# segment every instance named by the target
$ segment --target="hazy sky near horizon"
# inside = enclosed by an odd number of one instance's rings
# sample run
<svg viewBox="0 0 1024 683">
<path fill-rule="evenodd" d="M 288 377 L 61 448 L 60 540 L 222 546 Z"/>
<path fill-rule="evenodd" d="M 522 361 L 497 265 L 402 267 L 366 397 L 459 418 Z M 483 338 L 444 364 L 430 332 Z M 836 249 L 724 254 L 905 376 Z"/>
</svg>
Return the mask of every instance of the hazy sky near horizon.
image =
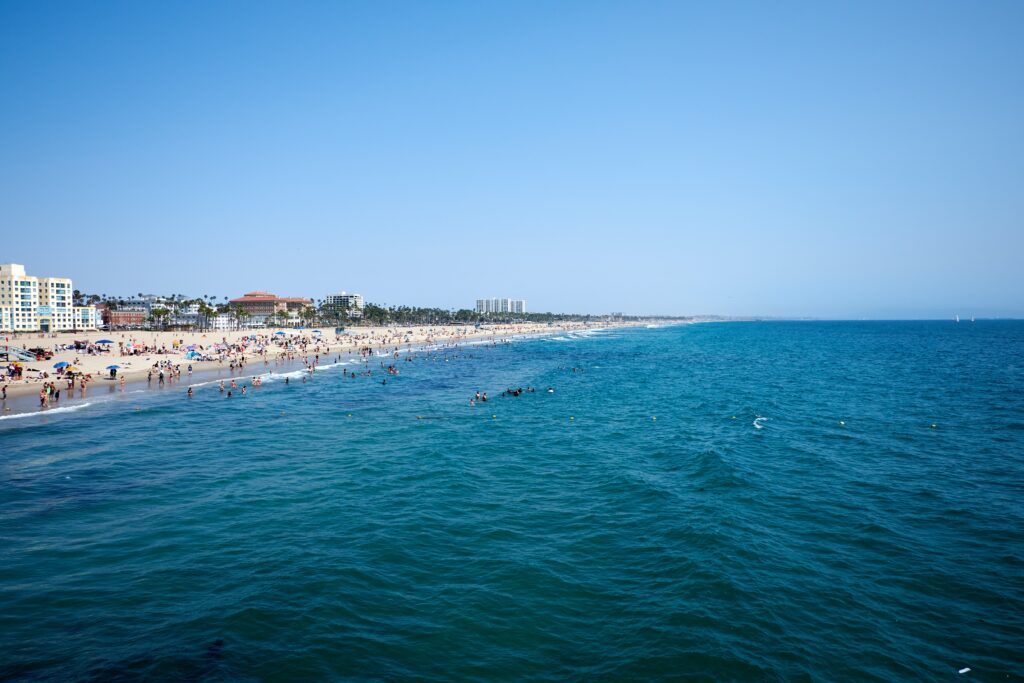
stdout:
<svg viewBox="0 0 1024 683">
<path fill-rule="evenodd" d="M 525 298 L 531 310 L 835 317 L 1024 316 L 1024 2 L 852 2 L 848 3 L 524 2 L 366 3 L 318 2 L 1 2 L 0 10 L 0 262 L 23 262 L 33 274 L 69 275 L 85 292 L 237 295 L 255 289 L 315 297 L 342 290 L 357 291 L 376 303 L 470 307 L 478 296 Z"/>
</svg>

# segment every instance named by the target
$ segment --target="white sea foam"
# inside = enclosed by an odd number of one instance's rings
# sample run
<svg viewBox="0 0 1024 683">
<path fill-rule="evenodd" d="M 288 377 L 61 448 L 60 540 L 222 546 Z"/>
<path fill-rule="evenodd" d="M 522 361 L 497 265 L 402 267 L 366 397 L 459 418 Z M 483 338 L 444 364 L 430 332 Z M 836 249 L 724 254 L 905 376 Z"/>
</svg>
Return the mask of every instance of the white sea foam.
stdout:
<svg viewBox="0 0 1024 683">
<path fill-rule="evenodd" d="M 93 404 L 90 402 L 68 406 L 64 406 L 28 413 L 22 413 L 0 416 L 0 420 L 16 419 L 49 415 L 71 412 L 84 408 Z"/>
</svg>

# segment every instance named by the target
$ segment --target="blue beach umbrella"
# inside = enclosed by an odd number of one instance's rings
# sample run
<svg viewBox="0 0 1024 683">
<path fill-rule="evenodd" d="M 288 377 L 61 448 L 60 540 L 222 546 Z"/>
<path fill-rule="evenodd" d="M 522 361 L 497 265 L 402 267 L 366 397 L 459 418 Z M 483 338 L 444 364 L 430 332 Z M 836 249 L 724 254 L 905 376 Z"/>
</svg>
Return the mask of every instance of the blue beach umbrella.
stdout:
<svg viewBox="0 0 1024 683">
<path fill-rule="evenodd" d="M 94 343 L 98 344 L 110 344 L 115 343 L 111 340 L 105 339 L 103 340 L 99 340 Z"/>
<path fill-rule="evenodd" d="M 107 369 L 119 369 L 121 366 L 114 364 L 115 365 L 110 365 L 105 368 Z"/>
<path fill-rule="evenodd" d="M 69 366 L 70 364 L 67 362 L 59 362 L 55 364 L 54 363 L 53 368 L 57 369 Z"/>
<path fill-rule="evenodd" d="M 276 335 L 281 335 L 281 336 L 285 335 L 285 332 L 281 331 L 279 331 L 274 334 Z"/>
</svg>

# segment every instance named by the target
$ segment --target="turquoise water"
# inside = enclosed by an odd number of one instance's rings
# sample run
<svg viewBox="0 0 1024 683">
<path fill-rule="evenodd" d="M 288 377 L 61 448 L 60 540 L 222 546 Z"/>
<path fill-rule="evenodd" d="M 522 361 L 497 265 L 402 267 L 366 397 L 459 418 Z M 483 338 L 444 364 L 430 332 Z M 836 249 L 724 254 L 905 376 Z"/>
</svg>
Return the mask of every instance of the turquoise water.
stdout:
<svg viewBox="0 0 1024 683">
<path fill-rule="evenodd" d="M 213 385 L 200 386 L 190 401 L 176 391 L 135 393 L 62 414 L 0 420 L 0 678 L 69 680 L 182 679 L 196 680 L 447 679 L 638 679 L 691 677 L 708 680 L 1020 680 L 1024 668 L 1024 323 L 779 323 L 716 324 L 611 331 L 575 338 L 565 336 L 418 355 L 384 386 L 377 358 L 373 377 L 343 378 L 341 365 L 320 370 L 311 383 L 272 381 L 242 397 L 222 398 Z M 537 392 L 502 399 L 506 386 L 537 387 Z M 488 391 L 491 401 L 471 408 L 467 401 L 475 390 Z"/>
</svg>

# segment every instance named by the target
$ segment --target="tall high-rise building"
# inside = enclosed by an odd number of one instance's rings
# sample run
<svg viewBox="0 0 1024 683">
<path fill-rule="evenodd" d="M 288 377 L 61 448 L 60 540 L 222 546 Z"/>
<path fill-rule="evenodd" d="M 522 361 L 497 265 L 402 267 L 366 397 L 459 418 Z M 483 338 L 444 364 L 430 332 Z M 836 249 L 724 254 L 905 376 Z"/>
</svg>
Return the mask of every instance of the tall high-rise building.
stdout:
<svg viewBox="0 0 1024 683">
<path fill-rule="evenodd" d="M 507 313 L 522 314 L 526 313 L 526 301 L 504 298 L 493 298 L 489 299 L 476 299 L 476 312 L 484 314 L 501 313 Z"/>
<path fill-rule="evenodd" d="M 364 300 L 362 295 L 354 293 L 350 294 L 343 291 L 339 294 L 334 294 L 325 296 L 323 303 L 325 307 L 332 308 L 345 309 L 350 317 L 361 317 L 364 307 Z"/>
<path fill-rule="evenodd" d="M 56 277 L 39 277 L 27 275 L 22 264 L 0 264 L 0 331 L 20 332 L 25 331 L 37 331 L 50 332 L 81 329 L 96 329 L 98 320 L 95 306 L 75 306 L 72 279 Z"/>
</svg>

